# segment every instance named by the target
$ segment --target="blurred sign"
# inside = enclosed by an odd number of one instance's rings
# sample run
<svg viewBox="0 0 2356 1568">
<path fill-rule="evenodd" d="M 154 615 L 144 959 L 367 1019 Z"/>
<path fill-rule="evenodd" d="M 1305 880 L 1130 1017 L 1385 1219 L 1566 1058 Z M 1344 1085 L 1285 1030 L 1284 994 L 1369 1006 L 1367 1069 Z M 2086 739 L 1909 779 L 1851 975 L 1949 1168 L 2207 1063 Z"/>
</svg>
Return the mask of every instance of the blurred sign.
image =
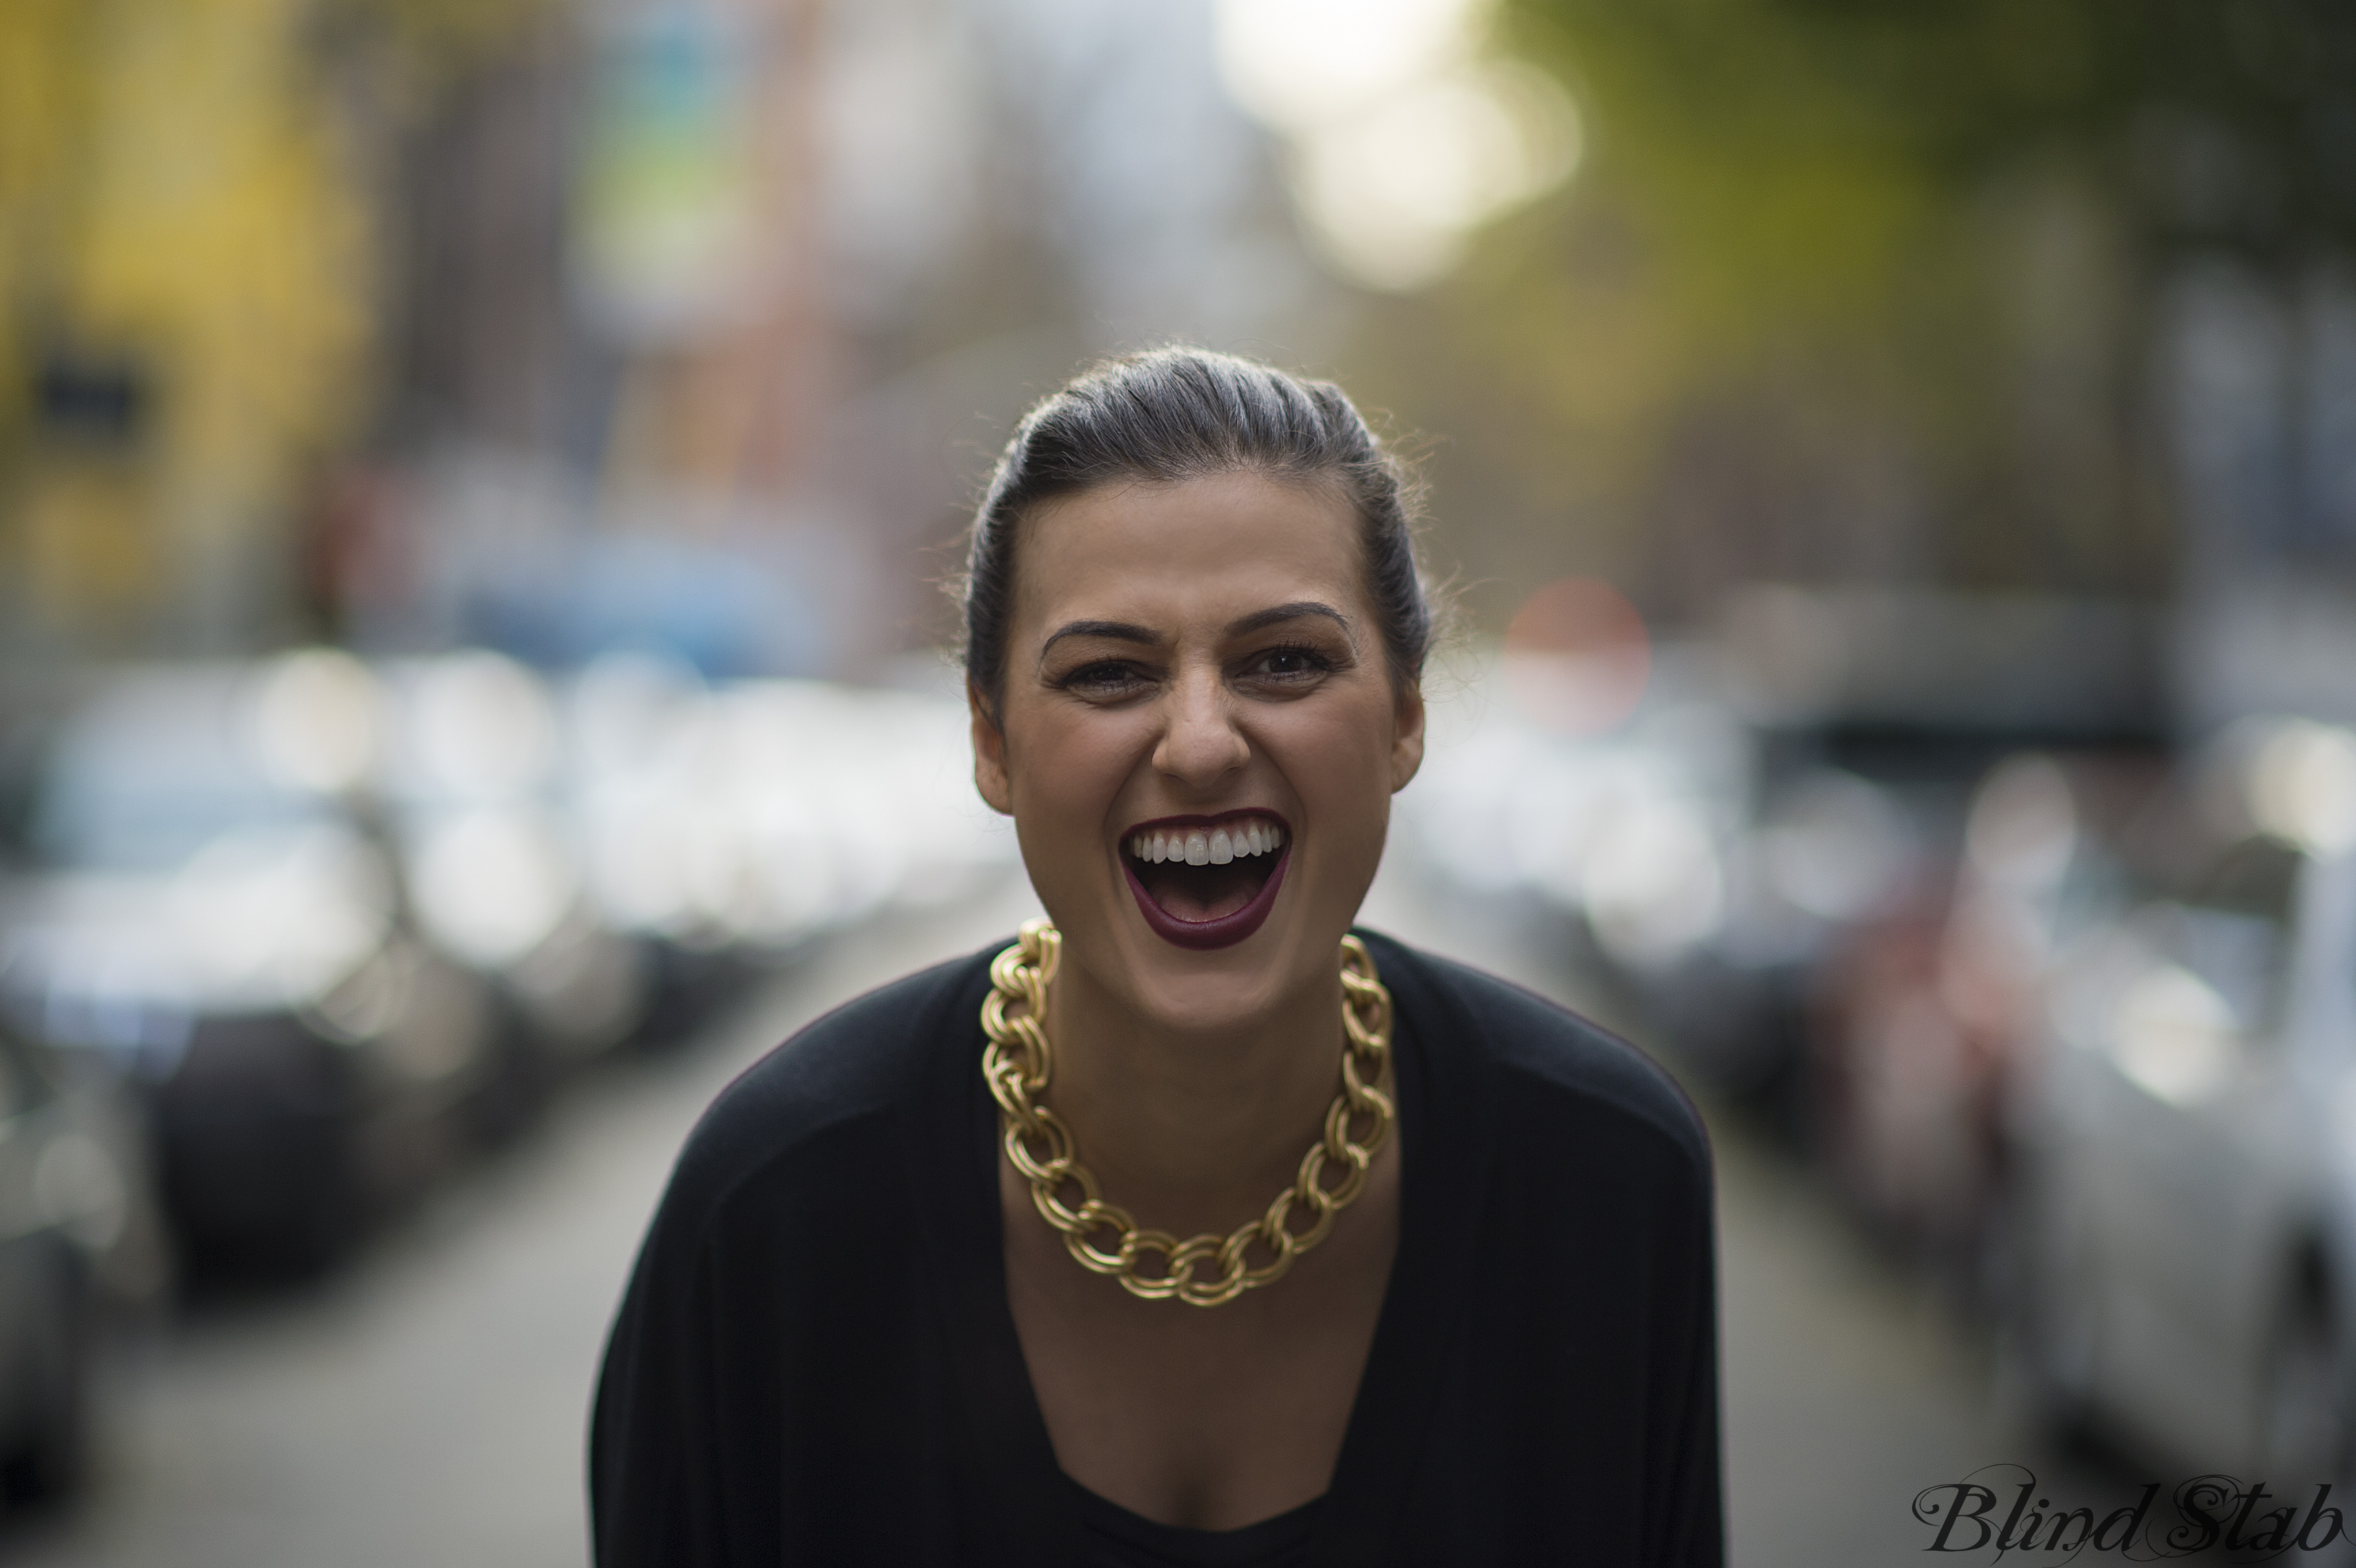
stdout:
<svg viewBox="0 0 2356 1568">
<path fill-rule="evenodd" d="M 588 309 L 616 336 L 633 344 L 673 342 L 700 336 L 747 309 L 757 237 L 756 94 L 761 16 L 750 6 L 720 0 L 634 0 L 607 11 L 600 31 L 580 208 L 577 264 Z"/>
</svg>

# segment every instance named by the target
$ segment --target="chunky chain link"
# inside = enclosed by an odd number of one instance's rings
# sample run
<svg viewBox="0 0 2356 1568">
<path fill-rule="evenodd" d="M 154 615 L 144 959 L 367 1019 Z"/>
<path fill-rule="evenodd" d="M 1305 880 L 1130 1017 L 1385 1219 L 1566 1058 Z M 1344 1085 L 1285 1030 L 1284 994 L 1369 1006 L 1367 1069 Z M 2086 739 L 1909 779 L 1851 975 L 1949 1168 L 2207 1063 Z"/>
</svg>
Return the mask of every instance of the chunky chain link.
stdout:
<svg viewBox="0 0 2356 1568">
<path fill-rule="evenodd" d="M 992 990 L 982 1005 L 983 1072 L 1001 1111 L 1004 1147 L 1011 1163 L 1028 1181 L 1034 1204 L 1083 1267 L 1115 1278 L 1134 1296 L 1211 1307 L 1283 1276 L 1297 1257 L 1327 1236 L 1338 1213 L 1357 1197 L 1394 1118 L 1393 1104 L 1381 1086 L 1392 1029 L 1392 1001 L 1364 944 L 1352 935 L 1341 942 L 1342 1018 L 1348 1043 L 1342 1059 L 1343 1087 L 1327 1111 L 1322 1138 L 1302 1156 L 1294 1184 L 1277 1195 L 1261 1216 L 1223 1238 L 1208 1232 L 1180 1240 L 1167 1232 L 1140 1227 L 1126 1210 L 1105 1200 L 1095 1175 L 1081 1163 L 1069 1128 L 1042 1100 L 1053 1072 L 1052 1049 L 1044 1028 L 1048 991 L 1059 963 L 1060 934 L 1049 923 L 1034 919 L 991 963 Z M 1246 1256 L 1256 1243 L 1268 1257 L 1255 1265 Z M 1303 1229 L 1292 1229 L 1297 1209 L 1312 1216 Z"/>
</svg>

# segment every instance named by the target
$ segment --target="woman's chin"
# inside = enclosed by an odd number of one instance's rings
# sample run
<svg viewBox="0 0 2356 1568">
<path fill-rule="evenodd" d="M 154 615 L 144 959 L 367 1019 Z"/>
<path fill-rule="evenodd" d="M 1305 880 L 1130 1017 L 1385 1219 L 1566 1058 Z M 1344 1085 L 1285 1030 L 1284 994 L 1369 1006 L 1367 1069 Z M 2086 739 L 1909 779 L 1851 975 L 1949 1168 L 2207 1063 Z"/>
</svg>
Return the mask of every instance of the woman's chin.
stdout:
<svg viewBox="0 0 2356 1568">
<path fill-rule="evenodd" d="M 1248 1032 L 1281 1007 L 1289 978 L 1272 955 L 1229 953 L 1214 955 L 1221 961 L 1210 966 L 1163 948 L 1169 958 L 1153 955 L 1134 965 L 1129 974 L 1135 1002 L 1143 1017 L 1159 1029 L 1181 1035 L 1238 1035 Z"/>
</svg>

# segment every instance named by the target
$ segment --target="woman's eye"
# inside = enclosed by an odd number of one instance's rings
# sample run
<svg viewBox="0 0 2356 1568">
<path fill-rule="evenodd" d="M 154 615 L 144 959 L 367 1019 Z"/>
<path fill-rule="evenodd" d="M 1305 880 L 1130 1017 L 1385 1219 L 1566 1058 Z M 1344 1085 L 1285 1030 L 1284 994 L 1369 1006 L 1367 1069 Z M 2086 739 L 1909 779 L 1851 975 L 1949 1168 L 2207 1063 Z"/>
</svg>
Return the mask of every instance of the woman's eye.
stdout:
<svg viewBox="0 0 2356 1568">
<path fill-rule="evenodd" d="M 1332 668 L 1330 661 L 1314 650 L 1300 647 L 1284 647 L 1268 651 L 1254 663 L 1250 673 L 1260 677 L 1286 680 L 1298 680 L 1327 672 Z"/>
<path fill-rule="evenodd" d="M 1133 667 L 1119 662 L 1108 661 L 1081 667 L 1064 677 L 1059 684 L 1066 689 L 1097 692 L 1116 692 L 1130 688 L 1140 683 L 1143 677 Z"/>
</svg>

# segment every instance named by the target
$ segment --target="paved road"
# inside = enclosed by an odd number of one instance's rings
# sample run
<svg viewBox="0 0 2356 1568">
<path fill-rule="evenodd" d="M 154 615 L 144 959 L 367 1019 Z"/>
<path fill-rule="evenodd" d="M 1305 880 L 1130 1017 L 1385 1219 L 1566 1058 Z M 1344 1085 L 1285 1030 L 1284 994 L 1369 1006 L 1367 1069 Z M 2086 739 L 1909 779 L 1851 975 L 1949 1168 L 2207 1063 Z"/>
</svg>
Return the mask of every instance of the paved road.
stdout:
<svg viewBox="0 0 2356 1568">
<path fill-rule="evenodd" d="M 584 1560 L 579 1462 L 585 1402 L 606 1321 L 673 1153 L 701 1106 L 744 1062 L 832 1003 L 917 965 L 1005 934 L 1028 909 L 1027 887 L 973 904 L 839 937 L 690 1047 L 602 1073 L 567 1102 L 530 1146 L 452 1191 L 333 1284 L 294 1297 L 214 1311 L 177 1329 L 124 1377 L 100 1487 L 71 1518 L 0 1529 L 0 1554 L 37 1568 L 573 1567 Z M 1939 1312 L 1853 1238 L 1799 1173 L 1763 1145 L 1719 1122 L 1731 1532 L 1736 1563 L 1751 1568 L 1914 1562 L 1928 1538 L 1907 1511 L 1917 1490 L 1993 1461 L 2028 1461 L 2076 1501 L 2094 1502 L 2118 1481 L 2062 1469 L 1993 1406 L 1985 1361 Z M 1497 909 L 1453 909 L 1387 874 L 1367 908 L 1368 923 L 1497 970 L 1575 1004 L 1588 998 L 1546 926 Z"/>
</svg>

